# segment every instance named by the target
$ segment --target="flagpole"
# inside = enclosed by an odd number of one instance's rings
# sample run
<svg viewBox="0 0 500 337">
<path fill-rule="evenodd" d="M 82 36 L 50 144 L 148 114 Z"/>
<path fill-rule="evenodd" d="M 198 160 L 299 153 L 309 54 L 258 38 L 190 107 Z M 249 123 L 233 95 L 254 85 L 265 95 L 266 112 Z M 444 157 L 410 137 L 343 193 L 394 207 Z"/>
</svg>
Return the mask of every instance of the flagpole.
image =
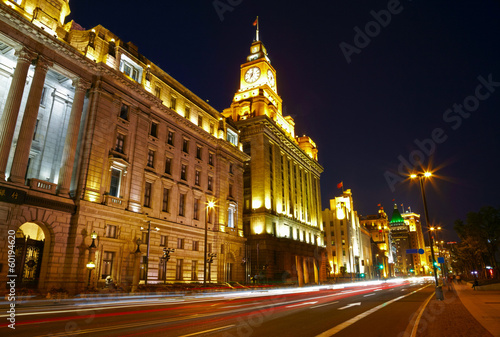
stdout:
<svg viewBox="0 0 500 337">
<path fill-rule="evenodd" d="M 402 213 L 405 213 L 404 208 L 404 204 L 401 204 L 402 208 Z"/>
<path fill-rule="evenodd" d="M 255 26 L 257 26 L 256 33 L 256 41 L 259 41 L 259 24 L 258 15 L 256 21 L 257 21 L 257 25 Z"/>
<path fill-rule="evenodd" d="M 343 194 L 344 193 L 343 182 L 344 181 L 341 181 L 342 189 Z"/>
</svg>

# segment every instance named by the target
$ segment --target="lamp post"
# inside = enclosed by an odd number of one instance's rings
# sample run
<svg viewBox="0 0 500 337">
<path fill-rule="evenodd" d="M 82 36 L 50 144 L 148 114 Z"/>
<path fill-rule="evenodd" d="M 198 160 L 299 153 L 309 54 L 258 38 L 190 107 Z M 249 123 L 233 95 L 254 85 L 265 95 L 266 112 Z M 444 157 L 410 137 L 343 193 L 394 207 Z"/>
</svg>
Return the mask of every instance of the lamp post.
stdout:
<svg viewBox="0 0 500 337">
<path fill-rule="evenodd" d="M 163 260 L 164 266 L 164 274 L 163 276 L 164 280 L 164 284 L 166 283 L 167 275 L 167 262 L 169 261 L 170 257 L 170 253 L 175 252 L 175 249 L 171 248 L 163 248 L 163 255 L 161 259 Z"/>
<path fill-rule="evenodd" d="M 146 229 L 143 227 L 141 227 L 141 232 L 147 232 L 147 250 L 145 268 L 145 283 L 147 286 L 148 280 L 148 273 L 149 263 L 150 247 L 150 243 L 151 225 L 151 221 L 148 221 L 148 228 Z M 157 231 L 161 230 L 157 227 L 155 227 L 155 230 Z"/>
<path fill-rule="evenodd" d="M 89 271 L 88 281 L 87 288 L 90 288 L 91 274 L 92 271 L 95 267 L 95 263 L 93 261 L 89 261 L 86 265 L 86 266 Z"/>
<path fill-rule="evenodd" d="M 208 250 L 207 252 L 208 240 L 208 225 L 209 209 L 213 209 L 216 203 L 212 200 L 208 202 L 206 207 L 205 222 L 204 243 L 204 270 L 203 283 L 204 287 L 206 285 L 207 273 L 207 256 Z"/>
<path fill-rule="evenodd" d="M 89 270 L 89 274 L 87 287 L 89 288 L 90 287 L 91 275 L 92 270 L 96 267 L 95 263 L 93 261 L 94 257 L 92 256 L 94 251 L 97 247 L 95 243 L 95 239 L 96 240 L 98 236 L 96 232 L 94 230 L 91 234 L 92 241 L 89 247 L 89 261 L 86 265 L 87 269 Z"/>
<path fill-rule="evenodd" d="M 432 176 L 431 172 L 423 172 L 425 173 L 412 174 L 410 177 L 413 179 L 417 178 L 419 179 L 424 209 L 426 223 L 426 227 L 429 228 L 429 220 L 425 193 L 424 182 L 424 178 L 428 178 Z M 433 237 L 428 230 L 428 233 L 430 244 L 432 259 L 432 263 L 435 281 L 435 291 L 436 299 L 440 300 L 444 300 L 442 289 L 439 285 L 437 276 L 436 261 L 435 261 Z"/>
<path fill-rule="evenodd" d="M 208 273 L 210 276 L 211 270 L 211 264 L 213 263 L 213 259 L 217 256 L 217 253 L 208 253 L 208 258 L 207 256 L 206 264 L 208 264 Z M 211 281 L 210 278 L 209 281 Z"/>
</svg>

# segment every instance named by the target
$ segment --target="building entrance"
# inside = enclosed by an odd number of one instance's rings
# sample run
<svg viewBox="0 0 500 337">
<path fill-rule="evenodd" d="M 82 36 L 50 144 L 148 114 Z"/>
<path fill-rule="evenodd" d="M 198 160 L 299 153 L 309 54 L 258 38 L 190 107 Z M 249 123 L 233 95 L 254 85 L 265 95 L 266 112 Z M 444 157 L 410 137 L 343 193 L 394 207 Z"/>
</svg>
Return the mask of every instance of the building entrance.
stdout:
<svg viewBox="0 0 500 337">
<path fill-rule="evenodd" d="M 16 233 L 16 245 L 15 249 L 16 261 L 16 274 L 18 277 L 18 281 L 22 287 L 35 288 L 38 286 L 45 240 L 45 236 L 41 227 L 34 223 L 27 222 L 21 226 Z"/>
</svg>

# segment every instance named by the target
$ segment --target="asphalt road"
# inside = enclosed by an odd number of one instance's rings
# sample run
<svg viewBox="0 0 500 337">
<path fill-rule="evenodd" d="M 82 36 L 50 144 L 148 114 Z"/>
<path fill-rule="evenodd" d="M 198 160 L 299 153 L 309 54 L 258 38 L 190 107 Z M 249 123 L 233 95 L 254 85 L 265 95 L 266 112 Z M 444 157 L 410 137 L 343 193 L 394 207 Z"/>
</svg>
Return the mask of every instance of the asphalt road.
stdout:
<svg viewBox="0 0 500 337">
<path fill-rule="evenodd" d="M 334 336 L 407 336 L 412 326 L 410 322 L 426 299 L 432 295 L 434 289 L 431 283 L 416 282 L 392 283 L 385 283 L 337 287 L 325 286 L 277 291 L 214 294 L 199 296 L 147 298 L 135 300 L 107 302 L 83 302 L 45 306 L 16 306 L 16 330 L 9 329 L 6 314 L 0 314 L 0 336 L 6 336 L 150 336 L 222 336 L 226 337 L 281 336 L 319 337 Z"/>
</svg>

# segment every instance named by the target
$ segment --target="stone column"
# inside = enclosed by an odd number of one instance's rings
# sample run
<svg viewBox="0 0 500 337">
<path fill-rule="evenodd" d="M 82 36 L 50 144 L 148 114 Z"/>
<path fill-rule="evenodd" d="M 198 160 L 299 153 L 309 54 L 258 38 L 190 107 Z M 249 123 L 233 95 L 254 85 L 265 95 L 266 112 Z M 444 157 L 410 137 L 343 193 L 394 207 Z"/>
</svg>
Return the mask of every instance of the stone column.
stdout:
<svg viewBox="0 0 500 337">
<path fill-rule="evenodd" d="M 82 79 L 77 79 L 72 83 L 75 87 L 75 93 L 72 107 L 65 141 L 60 171 L 59 174 L 59 181 L 57 193 L 63 196 L 69 196 L 69 191 L 71 180 L 74 163 L 75 154 L 83 107 L 86 90 L 90 87 L 90 83 Z"/>
<path fill-rule="evenodd" d="M 319 285 L 319 276 L 317 260 L 315 259 L 313 259 L 314 267 L 314 271 L 315 283 Z"/>
<path fill-rule="evenodd" d="M 140 282 L 140 266 L 141 262 L 142 254 L 141 252 L 137 252 L 133 253 L 134 262 L 133 273 L 132 285 L 131 292 L 133 292 L 137 291 L 137 288 Z"/>
<path fill-rule="evenodd" d="M 308 264 L 309 266 L 308 259 L 309 258 L 304 257 L 303 260 L 303 268 L 304 280 L 305 284 L 308 284 L 310 282 L 309 277 L 309 271 Z"/>
<path fill-rule="evenodd" d="M 5 180 L 5 173 L 13 137 L 23 94 L 27 75 L 31 61 L 34 59 L 35 55 L 30 51 L 24 48 L 15 52 L 18 57 L 11 84 L 6 101 L 3 113 L 0 120 L 0 180 Z"/>
<path fill-rule="evenodd" d="M 52 63 L 43 56 L 39 55 L 28 97 L 19 135 L 14 155 L 11 172 L 9 180 L 16 183 L 24 183 L 31 145 L 36 124 L 39 107 L 45 79 L 48 70 Z"/>
<path fill-rule="evenodd" d="M 295 258 L 297 272 L 298 282 L 299 287 L 301 287 L 304 285 L 303 276 L 302 264 L 301 257 L 296 255 Z"/>
</svg>

